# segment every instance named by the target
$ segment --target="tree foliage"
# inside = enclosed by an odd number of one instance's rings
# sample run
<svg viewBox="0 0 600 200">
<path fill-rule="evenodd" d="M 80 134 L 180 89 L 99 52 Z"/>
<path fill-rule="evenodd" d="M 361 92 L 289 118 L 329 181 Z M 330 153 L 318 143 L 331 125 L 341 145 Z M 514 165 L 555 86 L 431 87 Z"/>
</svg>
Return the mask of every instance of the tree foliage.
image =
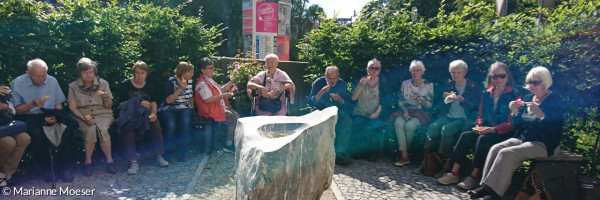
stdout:
<svg viewBox="0 0 600 200">
<path fill-rule="evenodd" d="M 142 60 L 148 63 L 152 70 L 150 81 L 160 84 L 169 76 L 179 61 L 195 62 L 201 58 L 210 55 L 222 42 L 218 39 L 222 31 L 219 26 L 207 27 L 199 17 L 181 15 L 179 8 L 159 6 L 152 3 L 144 4 L 134 0 L 125 2 L 115 0 L 99 1 L 75 0 L 61 0 L 56 8 L 51 5 L 30 0 L 7 0 L 0 3 L 0 64 L 0 80 L 8 82 L 25 72 L 27 61 L 34 58 L 40 58 L 46 61 L 49 66 L 49 74 L 54 75 L 65 92 L 69 83 L 76 79 L 76 61 L 84 55 L 99 63 L 98 76 L 109 81 L 114 92 L 118 92 L 117 84 L 131 75 L 130 69 L 135 60 Z"/>
<path fill-rule="evenodd" d="M 396 81 L 391 87 L 410 77 L 408 66 L 411 60 L 418 59 L 423 61 L 427 69 L 424 77 L 441 86 L 450 78 L 447 70 L 449 62 L 456 59 L 464 59 L 469 65 L 468 78 L 481 83 L 484 79 L 489 65 L 496 61 L 500 61 L 509 65 L 517 81 L 517 85 L 523 85 L 526 73 L 532 68 L 541 65 L 549 68 L 553 75 L 555 82 L 551 89 L 561 95 L 568 103 L 569 121 L 586 120 L 590 118 L 583 110 L 599 107 L 600 85 L 600 57 L 600 16 L 600 1 L 561 0 L 555 9 L 539 8 L 539 2 L 530 0 L 520 1 L 515 13 L 497 19 L 494 1 L 482 0 L 441 1 L 439 6 L 426 9 L 438 8 L 435 16 L 422 16 L 423 7 L 419 7 L 419 16 L 416 21 L 411 20 L 410 7 L 424 1 L 382 0 L 375 0 L 365 6 L 358 21 L 348 27 L 342 27 L 335 24 L 333 19 L 325 19 L 319 28 L 307 34 L 308 42 L 298 46 L 303 49 L 300 54 L 300 59 L 310 63 L 310 73 L 307 81 L 312 82 L 329 65 L 337 65 L 344 79 L 355 80 L 364 75 L 367 61 L 375 57 L 383 62 L 383 73 Z M 542 13 L 541 23 L 537 24 L 538 13 Z M 587 133 L 587 137 L 594 137 L 597 132 Z M 571 135 L 571 129 L 567 129 L 566 135 Z M 589 156 L 585 162 L 591 162 Z"/>
</svg>

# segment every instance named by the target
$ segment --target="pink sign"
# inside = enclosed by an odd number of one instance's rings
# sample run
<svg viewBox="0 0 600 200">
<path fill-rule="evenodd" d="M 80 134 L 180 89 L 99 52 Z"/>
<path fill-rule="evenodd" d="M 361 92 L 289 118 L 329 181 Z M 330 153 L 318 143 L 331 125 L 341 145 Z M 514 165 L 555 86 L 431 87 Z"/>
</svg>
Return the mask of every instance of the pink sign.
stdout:
<svg viewBox="0 0 600 200">
<path fill-rule="evenodd" d="M 278 29 L 277 28 L 278 23 L 277 19 L 278 15 L 278 10 L 277 3 L 263 2 L 257 2 L 256 7 L 256 32 L 269 33 L 277 33 Z"/>
</svg>

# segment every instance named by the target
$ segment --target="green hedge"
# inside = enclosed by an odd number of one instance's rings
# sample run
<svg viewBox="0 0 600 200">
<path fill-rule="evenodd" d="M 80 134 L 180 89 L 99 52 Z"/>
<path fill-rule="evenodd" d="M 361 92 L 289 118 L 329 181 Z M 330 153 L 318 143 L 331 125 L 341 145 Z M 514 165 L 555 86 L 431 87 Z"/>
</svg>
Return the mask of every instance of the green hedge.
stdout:
<svg viewBox="0 0 600 200">
<path fill-rule="evenodd" d="M 542 65 L 549 68 L 553 75 L 555 82 L 551 89 L 561 95 L 568 104 L 567 113 L 568 117 L 563 145 L 566 149 L 585 155 L 584 172 L 600 177 L 599 171 L 592 167 L 600 165 L 600 156 L 589 144 L 594 142 L 599 130 L 598 115 L 589 114 L 591 110 L 596 110 L 599 105 L 600 87 L 600 16 L 600 1 L 563 0 L 555 9 L 540 9 L 533 0 L 520 1 L 516 13 L 500 18 L 496 17 L 495 5 L 493 1 L 475 0 L 463 1 L 461 8 L 452 11 L 442 2 L 435 17 L 425 19 L 420 17 L 415 21 L 410 20 L 412 3 L 397 4 L 391 3 L 401 0 L 388 0 L 386 4 L 368 5 L 366 10 L 361 13 L 360 20 L 347 27 L 337 25 L 334 19 L 325 19 L 317 29 L 308 34 L 308 43 L 298 45 L 303 50 L 300 54 L 301 59 L 311 64 L 306 81 L 310 82 L 322 74 L 323 69 L 329 65 L 337 65 L 341 71 L 341 77 L 350 82 L 355 81 L 365 74 L 366 63 L 373 58 L 381 59 L 383 68 L 382 74 L 393 77 L 396 82 L 392 86 L 400 85 L 400 81 L 409 78 L 408 67 L 411 60 L 416 59 L 422 60 L 427 68 L 424 77 L 440 85 L 445 84 L 450 78 L 448 71 L 448 63 L 456 59 L 464 59 L 469 65 L 467 77 L 482 84 L 489 65 L 496 61 L 500 61 L 510 65 L 518 86 L 522 86 L 527 73 L 531 68 Z M 542 24 L 536 25 L 538 11 L 543 13 Z"/>
<path fill-rule="evenodd" d="M 119 89 L 116 85 L 131 75 L 131 67 L 136 60 L 143 60 L 150 65 L 152 72 L 148 80 L 159 85 L 170 75 L 179 61 L 197 62 L 200 58 L 208 56 L 223 42 L 218 39 L 223 29 L 219 27 L 206 27 L 199 16 L 195 17 L 181 15 L 179 8 L 162 7 L 151 4 L 143 4 L 135 0 L 125 3 L 120 3 L 116 0 L 99 1 L 79 0 L 62 0 L 57 7 L 31 0 L 8 0 L 0 2 L 0 62 L 0 82 L 9 82 L 17 76 L 25 72 L 27 61 L 34 58 L 40 58 L 46 61 L 49 66 L 49 73 L 57 78 L 66 95 L 67 84 L 76 79 L 76 61 L 84 55 L 99 63 L 99 76 L 107 80 L 115 94 Z"/>
</svg>

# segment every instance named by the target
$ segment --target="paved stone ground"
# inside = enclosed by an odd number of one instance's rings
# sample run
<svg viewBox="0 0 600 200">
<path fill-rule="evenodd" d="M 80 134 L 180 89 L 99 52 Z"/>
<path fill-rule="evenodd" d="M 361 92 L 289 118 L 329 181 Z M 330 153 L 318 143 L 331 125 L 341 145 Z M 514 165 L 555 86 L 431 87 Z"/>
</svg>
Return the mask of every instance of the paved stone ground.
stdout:
<svg viewBox="0 0 600 200">
<path fill-rule="evenodd" d="M 438 184 L 435 178 L 430 177 L 426 177 L 420 174 L 413 174 L 412 170 L 416 168 L 416 164 L 402 167 L 395 167 L 392 160 L 384 159 L 380 159 L 376 162 L 371 162 L 363 160 L 355 160 L 353 164 L 345 167 L 336 165 L 334 177 L 333 178 L 342 194 L 344 199 L 405 199 L 452 200 L 469 199 L 468 194 L 454 185 L 452 186 L 443 186 Z"/>
<path fill-rule="evenodd" d="M 0 199 L 170 199 L 235 199 L 235 166 L 234 155 L 228 153 L 218 156 L 214 154 L 206 155 L 196 152 L 191 152 L 186 162 L 171 162 L 167 168 L 160 168 L 152 161 L 142 162 L 137 175 L 129 175 L 125 172 L 127 168 L 126 164 L 120 165 L 118 174 L 108 174 L 103 166 L 98 166 L 91 177 L 86 177 L 77 171 L 74 182 L 70 183 L 58 182 L 56 188 L 95 189 L 94 196 L 83 197 L 65 196 L 60 197 L 20 196 L 0 196 Z M 364 199 L 406 199 L 449 200 L 468 199 L 468 195 L 462 190 L 455 186 L 440 186 L 434 178 L 412 173 L 417 164 L 413 163 L 404 167 L 394 167 L 392 159 L 384 158 L 374 162 L 356 160 L 349 166 L 340 166 L 336 165 L 334 174 L 332 187 L 323 194 L 321 200 Z M 50 184 L 40 179 L 32 179 L 21 182 L 17 187 L 43 189 L 50 189 Z"/>
</svg>

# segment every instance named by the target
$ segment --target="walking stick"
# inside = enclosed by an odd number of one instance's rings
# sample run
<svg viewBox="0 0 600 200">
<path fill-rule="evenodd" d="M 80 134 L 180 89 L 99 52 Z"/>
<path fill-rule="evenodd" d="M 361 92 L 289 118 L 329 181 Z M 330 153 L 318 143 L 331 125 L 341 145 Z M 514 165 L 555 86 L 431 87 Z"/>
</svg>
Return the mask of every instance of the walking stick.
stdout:
<svg viewBox="0 0 600 200">
<path fill-rule="evenodd" d="M 56 188 L 55 181 L 54 166 L 53 168 L 54 162 L 52 151 L 52 149 L 47 149 L 49 150 L 50 158 L 51 171 L 52 177 L 52 189 L 55 189 Z"/>
</svg>

